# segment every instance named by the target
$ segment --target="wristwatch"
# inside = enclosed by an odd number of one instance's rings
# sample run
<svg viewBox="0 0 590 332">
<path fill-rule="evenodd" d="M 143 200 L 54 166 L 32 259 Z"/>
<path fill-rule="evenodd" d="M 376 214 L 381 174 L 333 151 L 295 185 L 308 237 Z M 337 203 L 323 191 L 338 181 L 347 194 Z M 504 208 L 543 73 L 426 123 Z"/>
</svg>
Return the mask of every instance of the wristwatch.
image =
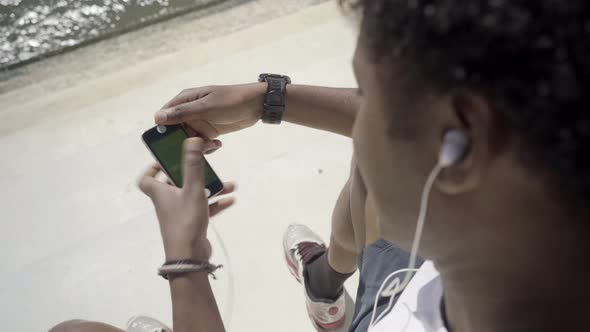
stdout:
<svg viewBox="0 0 590 332">
<path fill-rule="evenodd" d="M 285 108 L 286 85 L 291 83 L 291 79 L 287 76 L 275 74 L 264 73 L 259 75 L 258 82 L 267 82 L 267 91 L 264 100 L 262 120 L 264 123 L 275 124 L 280 124 L 282 119 Z"/>
</svg>

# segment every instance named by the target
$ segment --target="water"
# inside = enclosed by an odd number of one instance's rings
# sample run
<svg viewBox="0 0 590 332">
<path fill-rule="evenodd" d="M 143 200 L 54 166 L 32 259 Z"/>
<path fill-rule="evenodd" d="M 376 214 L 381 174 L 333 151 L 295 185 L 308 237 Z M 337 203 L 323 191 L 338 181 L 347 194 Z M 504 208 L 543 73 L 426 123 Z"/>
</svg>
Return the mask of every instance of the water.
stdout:
<svg viewBox="0 0 590 332">
<path fill-rule="evenodd" d="M 35 59 L 78 46 L 85 43 L 174 16 L 210 4 L 220 2 L 219 0 L 106 0 L 102 1 L 92 0 L 0 0 L 0 69 L 17 66 Z"/>
</svg>

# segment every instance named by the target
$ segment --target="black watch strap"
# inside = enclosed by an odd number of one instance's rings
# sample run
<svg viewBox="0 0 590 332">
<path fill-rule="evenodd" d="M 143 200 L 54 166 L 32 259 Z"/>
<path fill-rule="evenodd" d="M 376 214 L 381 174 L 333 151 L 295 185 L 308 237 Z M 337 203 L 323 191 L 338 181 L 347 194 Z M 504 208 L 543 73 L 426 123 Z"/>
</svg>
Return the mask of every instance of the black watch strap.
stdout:
<svg viewBox="0 0 590 332">
<path fill-rule="evenodd" d="M 267 91 L 264 100 L 262 120 L 264 123 L 275 124 L 280 124 L 285 110 L 286 86 L 292 82 L 288 76 L 264 73 L 259 75 L 258 82 L 267 82 Z"/>
</svg>

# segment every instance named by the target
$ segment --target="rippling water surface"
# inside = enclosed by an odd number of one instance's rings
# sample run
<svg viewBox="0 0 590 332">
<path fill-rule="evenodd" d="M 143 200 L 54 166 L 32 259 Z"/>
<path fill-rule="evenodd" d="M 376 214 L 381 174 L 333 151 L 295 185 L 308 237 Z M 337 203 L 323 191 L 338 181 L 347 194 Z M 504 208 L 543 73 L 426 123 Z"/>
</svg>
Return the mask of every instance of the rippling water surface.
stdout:
<svg viewBox="0 0 590 332">
<path fill-rule="evenodd" d="M 75 46 L 81 43 L 140 26 L 212 3 L 221 1 L 215 0 L 105 0 L 101 1 L 91 0 L 0 0 L 0 68 L 16 65 L 25 61 Z"/>
</svg>

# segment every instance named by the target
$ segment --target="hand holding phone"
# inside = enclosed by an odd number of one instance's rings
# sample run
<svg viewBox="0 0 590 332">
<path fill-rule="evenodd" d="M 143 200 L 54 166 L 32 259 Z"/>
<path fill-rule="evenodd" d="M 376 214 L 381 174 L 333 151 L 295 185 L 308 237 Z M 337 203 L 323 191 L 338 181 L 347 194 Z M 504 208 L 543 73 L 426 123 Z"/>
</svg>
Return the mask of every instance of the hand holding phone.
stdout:
<svg viewBox="0 0 590 332">
<path fill-rule="evenodd" d="M 146 131 L 142 136 L 144 143 L 159 163 L 161 168 L 171 181 L 178 187 L 183 187 L 183 176 L 181 167 L 182 163 L 182 146 L 184 141 L 189 137 L 185 130 L 179 125 L 165 126 L 159 125 Z M 223 189 L 223 184 L 217 175 L 205 159 L 204 172 L 205 190 L 209 198 L 218 195 Z"/>
<path fill-rule="evenodd" d="M 205 171 L 208 164 L 203 156 L 205 142 L 199 138 L 191 138 L 184 141 L 184 153 L 181 149 L 181 165 L 184 182 L 182 188 L 159 181 L 155 178 L 161 170 L 159 166 L 155 165 L 146 171 L 139 183 L 140 188 L 146 195 L 150 197 L 155 207 L 159 222 L 167 261 L 191 259 L 198 261 L 208 261 L 211 249 L 207 237 L 207 231 L 209 218 L 231 206 L 234 202 L 233 197 L 224 197 L 209 206 L 205 190 Z M 232 192 L 235 188 L 232 183 L 226 183 L 220 187 L 224 188 L 219 194 L 224 195 Z"/>
</svg>

